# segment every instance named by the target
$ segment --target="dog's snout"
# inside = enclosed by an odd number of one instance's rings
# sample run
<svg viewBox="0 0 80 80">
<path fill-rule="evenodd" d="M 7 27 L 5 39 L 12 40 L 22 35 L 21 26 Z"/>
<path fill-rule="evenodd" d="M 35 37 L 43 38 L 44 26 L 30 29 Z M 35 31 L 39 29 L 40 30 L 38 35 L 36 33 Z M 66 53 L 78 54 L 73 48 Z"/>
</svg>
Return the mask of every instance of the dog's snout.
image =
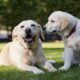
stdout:
<svg viewBox="0 0 80 80">
<path fill-rule="evenodd" d="M 47 27 L 43 26 L 43 30 L 46 30 L 46 28 Z"/>
<path fill-rule="evenodd" d="M 25 31 L 27 33 L 31 32 L 31 29 L 30 28 L 26 28 Z"/>
</svg>

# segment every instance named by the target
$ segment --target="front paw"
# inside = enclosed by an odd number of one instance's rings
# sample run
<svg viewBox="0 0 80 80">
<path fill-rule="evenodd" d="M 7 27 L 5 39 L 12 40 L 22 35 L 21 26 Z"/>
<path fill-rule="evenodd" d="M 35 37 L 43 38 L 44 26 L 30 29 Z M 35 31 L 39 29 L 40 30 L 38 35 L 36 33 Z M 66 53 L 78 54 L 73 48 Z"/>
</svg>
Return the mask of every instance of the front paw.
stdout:
<svg viewBox="0 0 80 80">
<path fill-rule="evenodd" d="M 43 71 L 38 69 L 34 69 L 33 72 L 35 74 L 40 74 L 43 73 L 41 74 L 45 73 Z"/>
<path fill-rule="evenodd" d="M 51 63 L 47 62 L 46 61 L 44 68 L 45 68 L 50 72 L 54 72 L 58 70 L 54 68 Z"/>
<path fill-rule="evenodd" d="M 58 69 L 60 70 L 67 70 L 71 67 L 63 66 Z"/>
<path fill-rule="evenodd" d="M 57 69 L 53 67 L 49 67 L 48 71 L 51 72 L 56 72 L 57 70 Z"/>
</svg>

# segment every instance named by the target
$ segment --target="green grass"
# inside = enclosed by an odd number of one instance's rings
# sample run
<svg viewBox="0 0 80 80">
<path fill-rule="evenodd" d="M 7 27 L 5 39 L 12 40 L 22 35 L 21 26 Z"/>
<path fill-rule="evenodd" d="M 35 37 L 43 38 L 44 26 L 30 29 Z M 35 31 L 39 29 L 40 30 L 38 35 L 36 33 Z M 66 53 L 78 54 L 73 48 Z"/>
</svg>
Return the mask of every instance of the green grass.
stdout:
<svg viewBox="0 0 80 80">
<path fill-rule="evenodd" d="M 42 68 L 38 68 L 44 71 L 44 74 L 40 74 L 36 75 L 31 72 L 26 71 L 22 71 L 15 67 L 12 67 L 0 66 L 0 80 L 80 80 L 80 68 L 77 64 L 77 66 L 73 65 L 69 70 L 65 71 L 59 71 L 59 70 L 56 72 L 48 72 L 46 69 Z M 63 62 L 61 58 L 61 54 L 63 53 L 64 49 L 63 43 L 54 43 L 50 42 L 49 44 L 48 42 L 46 43 L 41 44 L 43 45 L 43 50 L 46 56 L 46 58 L 52 60 L 50 59 L 57 61 L 57 63 L 53 64 L 54 67 L 58 69 L 59 67 L 63 66 Z M 7 43 L 4 43 L 0 44 L 0 49 L 1 51 L 2 47 Z"/>
</svg>

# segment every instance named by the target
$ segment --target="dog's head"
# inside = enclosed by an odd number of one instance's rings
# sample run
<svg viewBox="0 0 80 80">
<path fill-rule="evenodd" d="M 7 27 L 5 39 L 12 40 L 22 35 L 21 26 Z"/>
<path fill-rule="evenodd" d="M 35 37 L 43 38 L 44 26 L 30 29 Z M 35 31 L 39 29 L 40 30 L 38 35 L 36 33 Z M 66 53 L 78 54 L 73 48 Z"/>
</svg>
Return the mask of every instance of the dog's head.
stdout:
<svg viewBox="0 0 80 80">
<path fill-rule="evenodd" d="M 57 33 L 58 31 L 62 31 L 69 26 L 70 22 L 69 17 L 68 19 L 68 15 L 65 14 L 69 14 L 64 12 L 58 11 L 53 13 L 49 16 L 48 21 L 48 23 L 42 28 L 45 30 L 47 31 L 45 32 L 52 33 Z"/>
<path fill-rule="evenodd" d="M 22 22 L 20 24 L 14 28 L 12 35 L 12 39 L 14 42 L 14 39 L 19 38 L 17 39 L 25 42 L 23 43 L 31 44 L 35 42 L 39 39 L 39 35 L 41 34 L 41 35 L 44 40 L 44 33 L 40 25 L 34 21 L 32 20 L 27 20 Z"/>
</svg>

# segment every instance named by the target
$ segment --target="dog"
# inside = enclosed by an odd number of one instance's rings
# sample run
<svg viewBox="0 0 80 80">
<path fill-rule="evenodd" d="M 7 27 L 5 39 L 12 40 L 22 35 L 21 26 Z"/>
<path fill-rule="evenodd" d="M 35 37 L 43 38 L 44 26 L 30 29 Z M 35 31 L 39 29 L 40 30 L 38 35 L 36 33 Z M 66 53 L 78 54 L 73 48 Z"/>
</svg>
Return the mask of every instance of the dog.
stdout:
<svg viewBox="0 0 80 80">
<path fill-rule="evenodd" d="M 40 33 L 42 37 L 44 40 L 44 33 L 41 26 L 36 22 L 32 20 L 26 20 L 24 21 L 23 21 L 18 25 L 14 28 L 12 35 L 12 39 L 13 41 L 7 44 L 2 50 L 0 56 L 0 65 L 11 66 L 15 66 L 20 69 L 26 71 L 31 71 L 35 74 L 45 73 L 43 71 L 38 69 L 36 66 L 43 67 L 49 71 L 50 72 L 54 72 L 58 70 L 54 68 L 51 63 L 55 63 L 55 61 L 51 60 L 46 60 L 45 56 L 42 49 L 41 40 L 39 39 Z"/>
<path fill-rule="evenodd" d="M 70 14 L 66 12 L 61 11 L 58 11 L 54 12 L 49 16 L 47 24 L 44 26 L 43 25 L 43 29 L 47 32 L 45 33 L 52 33 L 50 34 L 57 33 L 62 37 L 62 38 L 64 45 L 65 48 L 63 54 L 62 53 L 62 58 L 64 62 L 64 65 L 58 69 L 61 70 L 68 70 L 71 66 L 73 64 L 79 64 L 80 66 L 80 19 L 77 18 Z"/>
</svg>

